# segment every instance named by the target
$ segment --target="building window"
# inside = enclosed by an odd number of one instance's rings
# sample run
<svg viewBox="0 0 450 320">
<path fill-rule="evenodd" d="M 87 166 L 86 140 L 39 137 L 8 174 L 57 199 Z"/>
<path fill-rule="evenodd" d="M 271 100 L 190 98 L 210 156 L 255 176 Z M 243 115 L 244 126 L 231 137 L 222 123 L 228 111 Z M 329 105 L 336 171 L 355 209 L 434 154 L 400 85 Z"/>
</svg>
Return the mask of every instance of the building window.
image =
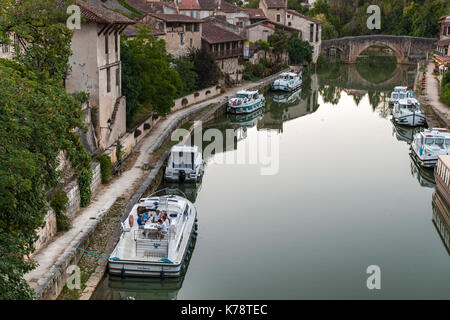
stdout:
<svg viewBox="0 0 450 320">
<path fill-rule="evenodd" d="M 291 22 L 288 22 L 288 26 L 291 26 Z"/>
<path fill-rule="evenodd" d="M 180 33 L 180 45 L 184 45 L 184 33 Z"/>
<path fill-rule="evenodd" d="M 108 34 L 105 34 L 105 53 L 107 54 L 109 53 L 108 40 Z"/>
<path fill-rule="evenodd" d="M 193 28 L 192 24 L 187 24 L 186 27 L 186 31 L 188 32 L 192 32 Z"/>
<path fill-rule="evenodd" d="M 316 24 L 316 42 L 319 42 L 319 24 Z"/>
<path fill-rule="evenodd" d="M 279 22 L 281 21 L 281 17 L 280 14 L 277 14 L 276 17 L 276 21 Z"/>
<path fill-rule="evenodd" d="M 117 67 L 116 72 L 116 86 L 120 86 L 120 67 Z"/>
<path fill-rule="evenodd" d="M 450 26 L 445 28 L 447 29 L 447 31 L 446 35 L 449 36 L 450 36 Z"/>
<path fill-rule="evenodd" d="M 290 15 L 287 15 L 288 20 L 290 17 Z"/>
<path fill-rule="evenodd" d="M 2 53 L 8 53 L 9 51 L 9 45 L 7 44 L 1 44 L 2 48 Z"/>
<path fill-rule="evenodd" d="M 118 33 L 115 33 L 115 51 L 117 54 L 118 50 Z"/>
<path fill-rule="evenodd" d="M 108 67 L 106 71 L 107 71 L 107 92 L 110 92 L 111 90 L 111 78 L 110 67 Z"/>
<path fill-rule="evenodd" d="M 200 30 L 200 24 L 196 23 L 198 24 L 194 24 L 194 32 L 199 32 Z"/>
<path fill-rule="evenodd" d="M 200 16 L 200 12 L 198 11 L 196 11 L 196 18 L 198 18 L 199 20 Z"/>
<path fill-rule="evenodd" d="M 190 11 L 190 16 L 193 17 L 194 17 L 194 12 L 192 11 Z"/>
<path fill-rule="evenodd" d="M 314 34 L 314 24 L 310 24 L 310 42 L 313 42 L 314 38 L 313 36 Z"/>
<path fill-rule="evenodd" d="M 193 45 L 193 40 L 191 37 L 190 42 L 190 46 L 192 49 Z"/>
</svg>

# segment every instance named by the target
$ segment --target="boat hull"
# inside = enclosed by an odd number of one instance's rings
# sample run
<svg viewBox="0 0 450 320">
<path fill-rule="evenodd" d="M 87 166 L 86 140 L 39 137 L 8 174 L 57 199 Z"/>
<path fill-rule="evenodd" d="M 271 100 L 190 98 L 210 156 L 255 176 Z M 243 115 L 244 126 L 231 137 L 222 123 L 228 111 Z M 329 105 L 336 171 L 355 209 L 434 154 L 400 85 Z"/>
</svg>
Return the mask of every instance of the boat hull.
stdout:
<svg viewBox="0 0 450 320">
<path fill-rule="evenodd" d="M 272 91 L 276 91 L 289 92 L 294 91 L 300 87 L 301 85 L 301 83 L 294 86 L 288 86 L 280 84 L 273 84 L 271 85 L 271 89 Z"/>
<path fill-rule="evenodd" d="M 424 159 L 419 156 L 414 148 L 411 148 L 411 154 L 415 161 L 421 166 L 428 168 L 434 168 L 436 165 L 438 160 L 437 156 L 432 158 Z"/>
<path fill-rule="evenodd" d="M 250 106 L 230 106 L 230 104 L 227 108 L 227 112 L 233 114 L 249 114 L 254 112 L 260 109 L 264 106 L 264 100 L 262 100 Z"/>
<path fill-rule="evenodd" d="M 416 126 L 421 126 L 425 125 L 426 120 L 424 114 L 420 113 L 415 113 L 414 111 L 414 113 L 403 115 L 399 115 L 395 113 L 393 114 L 393 118 L 396 123 L 398 124 L 415 127 Z"/>
</svg>

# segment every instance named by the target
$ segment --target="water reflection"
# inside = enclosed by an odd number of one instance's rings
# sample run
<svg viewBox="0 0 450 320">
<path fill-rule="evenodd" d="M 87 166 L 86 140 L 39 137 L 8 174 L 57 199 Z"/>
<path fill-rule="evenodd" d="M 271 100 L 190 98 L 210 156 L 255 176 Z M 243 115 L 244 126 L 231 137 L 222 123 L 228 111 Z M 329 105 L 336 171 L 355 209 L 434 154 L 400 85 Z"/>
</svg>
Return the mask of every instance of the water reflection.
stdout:
<svg viewBox="0 0 450 320">
<path fill-rule="evenodd" d="M 446 249 L 448 254 L 450 255 L 450 211 L 449 204 L 445 202 L 445 198 L 441 196 L 440 192 L 436 190 L 433 195 L 432 205 L 433 211 L 433 222 L 442 241 Z"/>
<path fill-rule="evenodd" d="M 397 139 L 397 140 L 406 142 L 408 145 L 412 143 L 415 134 L 423 131 L 425 129 L 422 127 L 413 127 L 400 125 L 391 120 L 391 122 L 393 126 L 393 134 Z"/>
<path fill-rule="evenodd" d="M 427 168 L 425 168 L 421 166 L 415 161 L 413 157 L 410 157 L 410 159 L 411 175 L 415 178 L 416 178 L 419 183 L 422 187 L 433 188 L 436 186 L 433 169 Z"/>
</svg>

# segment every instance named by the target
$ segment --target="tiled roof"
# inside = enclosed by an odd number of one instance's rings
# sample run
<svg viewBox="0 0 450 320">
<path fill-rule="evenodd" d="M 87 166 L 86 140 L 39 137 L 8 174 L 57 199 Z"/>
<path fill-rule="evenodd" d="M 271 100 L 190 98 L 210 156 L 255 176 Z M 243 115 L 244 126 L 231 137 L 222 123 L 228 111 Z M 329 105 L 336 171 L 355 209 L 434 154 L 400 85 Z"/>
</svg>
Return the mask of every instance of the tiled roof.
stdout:
<svg viewBox="0 0 450 320">
<path fill-rule="evenodd" d="M 102 7 L 89 4 L 87 2 L 80 0 L 76 0 L 75 3 L 81 8 L 81 12 L 88 22 L 89 21 L 100 23 L 105 23 L 134 24 L 135 22 L 124 16 L 120 14 Z"/>
<path fill-rule="evenodd" d="M 236 34 L 218 26 L 210 22 L 205 22 L 202 27 L 202 39 L 211 44 L 226 42 L 235 41 L 241 41 L 246 39 Z"/>
<path fill-rule="evenodd" d="M 295 15 L 306 20 L 313 22 L 317 24 L 322 24 L 322 21 L 308 17 L 294 10 L 289 9 L 288 12 L 289 13 L 293 15 Z"/>
<path fill-rule="evenodd" d="M 176 22 L 195 23 L 202 23 L 203 21 L 204 20 L 194 18 L 186 15 L 180 14 L 167 14 L 153 13 L 149 12 L 151 13 L 147 13 L 147 15 L 151 16 L 163 21 L 168 22 Z"/>
<path fill-rule="evenodd" d="M 286 0 L 264 0 L 268 8 L 282 8 L 286 7 Z"/>
<path fill-rule="evenodd" d="M 278 29 L 285 30 L 291 32 L 301 32 L 301 30 L 295 28 L 290 26 L 286 26 L 286 25 L 269 20 L 264 20 L 266 21 L 260 21 L 245 27 L 248 29 L 248 28 L 252 28 L 259 25 L 262 25 L 269 28 L 274 29 Z"/>
<path fill-rule="evenodd" d="M 449 46 L 450 44 L 450 38 L 448 39 L 441 40 L 437 42 L 437 46 L 442 46 L 440 47 Z"/>
<path fill-rule="evenodd" d="M 154 13 L 164 13 L 164 7 L 168 7 L 173 8 L 173 2 L 151 1 L 147 2 L 146 0 L 126 0 L 129 4 L 139 11 L 143 13 L 153 12 Z"/>
<path fill-rule="evenodd" d="M 181 3 L 177 3 L 177 7 L 181 10 L 199 10 L 200 8 L 200 6 L 197 0 L 182 0 Z M 178 0 L 174 0 L 176 1 Z"/>
<path fill-rule="evenodd" d="M 259 19 L 261 20 L 266 19 L 266 17 L 262 9 L 258 8 L 248 8 L 250 9 L 246 9 L 247 13 L 248 13 L 249 17 L 251 20 L 255 20 Z"/>
<path fill-rule="evenodd" d="M 137 36 L 138 31 L 139 31 L 137 27 L 135 26 L 140 25 L 142 25 L 142 23 L 138 23 L 134 25 L 130 25 L 125 28 L 123 32 L 124 35 L 133 37 Z M 152 30 L 152 34 L 156 36 L 165 34 L 164 32 L 153 27 Z"/>
<path fill-rule="evenodd" d="M 276 29 L 275 25 L 270 21 L 262 21 L 246 26 L 247 30 L 248 29 L 258 26 L 263 26 L 268 28 L 274 30 Z"/>
<path fill-rule="evenodd" d="M 206 10 L 218 10 L 219 5 L 219 1 L 221 3 L 220 6 L 220 10 L 225 11 L 230 11 L 234 12 L 239 10 L 239 8 L 235 5 L 230 3 L 225 0 L 198 0 L 201 9 Z"/>
</svg>

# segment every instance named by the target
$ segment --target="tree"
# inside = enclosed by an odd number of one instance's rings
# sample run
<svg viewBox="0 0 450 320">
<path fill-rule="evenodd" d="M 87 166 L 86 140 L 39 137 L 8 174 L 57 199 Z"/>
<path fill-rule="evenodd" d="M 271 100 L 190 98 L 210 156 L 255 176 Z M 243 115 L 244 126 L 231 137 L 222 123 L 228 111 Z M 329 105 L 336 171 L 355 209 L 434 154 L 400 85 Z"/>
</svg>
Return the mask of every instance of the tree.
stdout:
<svg viewBox="0 0 450 320">
<path fill-rule="evenodd" d="M 194 70 L 198 76 L 197 83 L 197 89 L 201 89 L 209 87 L 213 85 L 217 84 L 221 74 L 220 70 L 215 61 L 214 56 L 203 47 L 200 49 L 194 49 L 189 53 L 189 58 L 194 64 Z"/>
<path fill-rule="evenodd" d="M 300 64 L 304 62 L 310 63 L 312 60 L 313 47 L 306 41 L 301 41 L 296 34 L 289 38 L 287 47 L 287 51 L 289 55 L 291 62 L 295 64 Z"/>
<path fill-rule="evenodd" d="M 58 185 L 59 176 L 57 171 L 59 150 L 66 151 L 76 173 L 89 166 L 90 158 L 84 149 L 75 130 L 83 127 L 81 103 L 66 93 L 64 87 L 50 80 L 44 81 L 42 74 L 38 75 L 15 62 L 2 60 L 0 64 L 0 138 L 2 142 L 0 146 L 0 299 L 23 299 L 32 297 L 32 291 L 22 277 L 35 266 L 29 257 L 34 250 L 33 245 L 37 238 L 36 229 L 42 226 L 44 217 L 47 211 L 46 191 Z"/>
<path fill-rule="evenodd" d="M 184 96 L 193 92 L 197 89 L 196 83 L 197 85 L 198 76 L 195 71 L 195 67 L 194 63 L 189 56 L 185 56 L 175 59 L 173 62 L 175 66 L 175 70 L 177 71 L 181 79 L 182 86 L 179 89 L 177 93 L 178 96 Z"/>
<path fill-rule="evenodd" d="M 73 2 L 72 0 L 60 0 L 56 6 L 54 0 L 21 0 L 19 5 L 16 0 L 2 0 L 2 5 L 0 9 L 0 42 L 11 43 L 11 39 L 13 34 L 18 41 L 13 43 L 14 47 L 14 59 L 23 65 L 28 69 L 34 71 L 41 77 L 46 78 L 50 77 L 56 81 L 62 81 L 68 68 L 68 60 L 71 54 L 71 40 L 73 32 L 66 27 L 67 14 L 65 8 Z"/>
<path fill-rule="evenodd" d="M 273 34 L 268 37 L 268 41 L 277 57 L 278 62 L 280 59 L 281 54 L 286 50 L 288 43 L 289 37 L 288 39 L 288 34 L 283 30 L 277 29 Z"/>
<path fill-rule="evenodd" d="M 337 38 L 339 36 L 337 31 L 334 25 L 327 21 L 326 16 L 322 13 L 315 15 L 314 18 L 321 21 L 322 21 L 322 32 L 321 36 L 322 40 L 325 40 Z"/>
<path fill-rule="evenodd" d="M 139 30 L 137 36 L 133 39 L 122 38 L 121 43 L 123 71 L 125 75 L 122 81 L 124 96 L 130 94 L 131 99 L 131 104 L 127 111 L 127 120 L 129 124 L 132 120 L 133 116 L 142 109 L 149 111 L 155 111 L 160 115 L 166 115 L 174 104 L 173 100 L 176 98 L 177 92 L 182 85 L 178 73 L 170 67 L 169 58 L 166 52 L 164 40 L 156 40 L 151 32 L 150 28 L 146 26 L 136 26 Z M 133 79 L 133 83 L 128 81 Z"/>
</svg>

